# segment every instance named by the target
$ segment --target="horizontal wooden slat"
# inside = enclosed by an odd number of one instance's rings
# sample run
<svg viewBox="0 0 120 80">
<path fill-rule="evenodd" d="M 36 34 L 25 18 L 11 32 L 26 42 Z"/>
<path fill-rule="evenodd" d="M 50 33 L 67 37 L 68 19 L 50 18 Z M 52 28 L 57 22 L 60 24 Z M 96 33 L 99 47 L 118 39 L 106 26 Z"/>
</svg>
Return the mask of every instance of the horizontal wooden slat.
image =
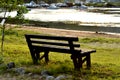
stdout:
<svg viewBox="0 0 120 80">
<path fill-rule="evenodd" d="M 68 37 L 58 36 L 54 36 L 42 35 L 38 35 L 34 34 L 36 35 L 32 34 L 26 34 L 24 35 L 28 38 L 34 38 L 38 39 L 36 38 L 41 39 L 48 39 L 61 40 L 65 40 L 70 41 L 68 40 L 73 41 L 78 41 L 78 37 Z"/>
<path fill-rule="evenodd" d="M 55 42 L 57 41 L 51 42 L 47 40 L 48 41 L 42 41 L 38 40 L 40 41 L 32 40 L 31 39 L 31 43 L 35 44 L 33 43 L 40 44 L 46 44 L 51 45 L 64 46 L 69 46 L 71 45 L 67 42 L 61 42 L 59 41 Z M 76 47 L 80 47 L 80 44 L 77 44 L 75 43 L 71 46 Z"/>
<path fill-rule="evenodd" d="M 74 50 L 72 51 L 68 48 L 62 48 L 58 47 L 60 48 L 54 47 L 50 46 L 52 47 L 48 46 L 39 46 L 35 45 L 32 47 L 38 50 L 41 50 L 46 51 L 46 50 L 54 52 L 58 52 L 71 54 L 74 52 L 74 55 L 76 53 L 80 53 L 82 51 L 80 50 Z"/>
</svg>

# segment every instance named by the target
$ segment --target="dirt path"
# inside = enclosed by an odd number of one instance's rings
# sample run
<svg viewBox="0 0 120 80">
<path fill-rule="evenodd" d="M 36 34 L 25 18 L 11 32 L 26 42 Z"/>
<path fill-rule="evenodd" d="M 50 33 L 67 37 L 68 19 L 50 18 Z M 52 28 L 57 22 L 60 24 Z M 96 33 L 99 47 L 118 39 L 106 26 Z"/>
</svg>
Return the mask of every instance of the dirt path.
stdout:
<svg viewBox="0 0 120 80">
<path fill-rule="evenodd" d="M 62 36 L 72 36 L 85 37 L 97 37 L 95 36 L 104 37 L 109 37 L 116 38 L 120 38 L 120 34 L 116 35 L 117 34 L 110 34 L 100 33 L 92 32 L 84 31 L 70 30 L 61 29 L 49 28 L 37 27 L 29 26 L 25 26 L 18 29 L 27 30 L 28 30 L 36 32 L 36 31 L 44 34 L 48 34 Z"/>
</svg>

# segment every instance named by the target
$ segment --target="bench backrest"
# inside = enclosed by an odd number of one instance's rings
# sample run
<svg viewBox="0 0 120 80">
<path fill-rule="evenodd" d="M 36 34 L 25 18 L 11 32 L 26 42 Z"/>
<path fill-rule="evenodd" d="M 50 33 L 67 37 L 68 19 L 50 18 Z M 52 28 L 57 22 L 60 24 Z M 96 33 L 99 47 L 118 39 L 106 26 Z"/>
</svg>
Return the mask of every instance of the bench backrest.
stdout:
<svg viewBox="0 0 120 80">
<path fill-rule="evenodd" d="M 42 35 L 25 34 L 26 40 L 28 44 L 30 50 L 31 49 L 35 49 L 39 51 L 45 51 L 46 50 L 56 52 L 71 53 L 80 52 L 80 45 L 81 44 L 77 43 L 79 39 L 77 38 L 79 37 L 70 37 L 56 36 Z"/>
</svg>

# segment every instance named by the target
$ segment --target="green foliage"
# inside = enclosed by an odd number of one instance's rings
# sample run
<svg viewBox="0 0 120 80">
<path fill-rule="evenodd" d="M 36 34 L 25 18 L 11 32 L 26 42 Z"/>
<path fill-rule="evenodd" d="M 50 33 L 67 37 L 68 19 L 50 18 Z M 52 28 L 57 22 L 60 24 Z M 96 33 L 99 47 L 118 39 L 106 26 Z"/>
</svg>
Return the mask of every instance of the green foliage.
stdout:
<svg viewBox="0 0 120 80">
<path fill-rule="evenodd" d="M 17 12 L 16 18 L 20 19 L 24 19 L 23 13 L 27 13 L 28 11 L 26 7 L 22 6 L 20 7 L 18 7 Z"/>
<path fill-rule="evenodd" d="M 23 13 L 27 13 L 27 10 L 25 6 L 22 6 L 23 2 L 23 0 L 1 0 L 0 3 L 0 8 L 4 9 L 2 10 L 6 12 L 10 12 L 14 10 L 17 10 L 17 17 L 22 18 L 23 18 Z"/>
<path fill-rule="evenodd" d="M 23 19 L 24 17 L 23 18 L 23 13 L 27 12 L 26 11 L 25 7 L 21 6 L 21 5 L 23 2 L 23 0 L 1 0 L 0 3 L 0 7 L 4 12 L 4 18 L 3 16 L 4 23 L 2 25 L 2 36 L 1 45 L 1 49 L 0 53 L 3 54 L 4 48 L 4 44 L 5 30 L 5 26 L 6 28 L 5 23 L 6 20 L 4 19 L 7 17 L 8 19 L 8 16 L 6 16 L 7 12 L 10 12 L 14 10 L 18 10 L 17 13 L 18 11 L 17 15 L 17 19 Z"/>
<path fill-rule="evenodd" d="M 6 10 L 7 11 L 11 12 L 13 10 L 17 9 L 19 6 L 18 5 L 23 3 L 23 0 L 1 0 L 0 3 L 0 8 L 2 8 Z"/>
<path fill-rule="evenodd" d="M 6 12 L 10 12 L 14 10 L 18 11 L 17 12 L 16 20 L 17 19 L 23 19 L 24 17 L 23 18 L 23 13 L 27 13 L 29 11 L 25 8 L 27 7 L 22 6 L 23 2 L 23 0 L 1 0 L 0 3 L 0 7 L 4 12 L 5 10 L 4 16 L 5 14 L 4 18 L 6 16 Z M 9 16 L 8 15 L 8 17 L 9 17 Z"/>
</svg>

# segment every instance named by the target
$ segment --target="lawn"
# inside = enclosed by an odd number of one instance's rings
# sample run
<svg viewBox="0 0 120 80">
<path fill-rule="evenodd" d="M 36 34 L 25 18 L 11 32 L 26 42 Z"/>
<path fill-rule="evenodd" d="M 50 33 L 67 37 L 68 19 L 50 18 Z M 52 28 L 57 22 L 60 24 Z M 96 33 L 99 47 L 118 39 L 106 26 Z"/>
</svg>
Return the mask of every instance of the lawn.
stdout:
<svg viewBox="0 0 120 80">
<path fill-rule="evenodd" d="M 40 61 L 38 65 L 34 65 L 32 62 L 32 61 L 25 39 L 24 34 L 31 33 L 38 34 L 38 32 L 29 31 L 25 30 L 21 30 L 14 28 L 9 28 L 11 29 L 7 29 L 5 33 L 4 49 L 4 53 L 2 56 L 4 63 L 2 64 L 6 64 L 10 62 L 15 62 L 15 66 L 18 67 L 22 67 L 26 70 L 25 74 L 31 73 L 40 75 L 40 74 L 42 70 L 46 70 L 50 72 L 52 74 L 50 75 L 56 76 L 61 74 L 65 74 L 73 76 L 68 80 L 120 80 L 120 38 L 104 37 L 99 36 L 89 37 L 79 37 L 79 43 L 81 44 L 81 48 L 94 49 L 98 50 L 97 51 L 97 52 L 92 54 L 91 56 L 92 64 L 91 70 L 89 70 L 85 69 L 85 66 L 83 66 L 84 68 L 79 71 L 74 71 L 73 66 L 73 64 L 69 54 L 62 54 L 51 52 L 50 55 L 50 62 L 47 64 L 44 63 L 44 60 Z M 17 80 L 39 80 L 37 78 L 33 79 L 33 77 L 31 76 L 25 76 L 24 78 L 12 71 L 12 72 L 7 70 L 5 66 L 1 66 L 0 64 L 0 79 L 2 79 L 1 76 L 6 77 L 9 72 L 10 74 L 9 78 L 10 77 L 17 77 Z M 1 41 L 1 36 L 0 39 Z M 41 32 L 40 34 L 42 34 Z"/>
</svg>

